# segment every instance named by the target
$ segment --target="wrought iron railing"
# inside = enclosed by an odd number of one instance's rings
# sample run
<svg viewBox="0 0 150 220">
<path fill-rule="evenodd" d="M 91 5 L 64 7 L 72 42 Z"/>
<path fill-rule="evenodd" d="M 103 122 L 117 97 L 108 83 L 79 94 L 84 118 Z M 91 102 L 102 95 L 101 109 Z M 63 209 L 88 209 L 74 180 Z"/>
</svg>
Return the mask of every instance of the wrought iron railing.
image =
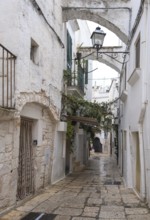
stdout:
<svg viewBox="0 0 150 220">
<path fill-rule="evenodd" d="M 2 45 L 0 43 L 0 107 L 7 108 L 14 108 L 14 102 L 15 84 L 15 64 L 16 56 L 13 54 L 7 49 Z"/>
<path fill-rule="evenodd" d="M 78 65 L 77 70 L 78 71 L 71 72 L 71 70 L 69 75 L 68 73 L 68 77 L 67 84 L 69 86 L 77 87 L 83 94 L 84 90 L 84 70 L 81 65 Z M 69 70 L 68 71 L 69 73 Z"/>
</svg>

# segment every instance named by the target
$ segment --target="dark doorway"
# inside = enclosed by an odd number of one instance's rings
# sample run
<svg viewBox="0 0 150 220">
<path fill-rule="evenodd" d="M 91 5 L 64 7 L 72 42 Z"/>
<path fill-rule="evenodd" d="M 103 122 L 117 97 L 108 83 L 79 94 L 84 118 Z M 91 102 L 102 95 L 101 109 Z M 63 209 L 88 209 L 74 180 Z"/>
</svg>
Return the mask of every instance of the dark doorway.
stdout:
<svg viewBox="0 0 150 220">
<path fill-rule="evenodd" d="M 97 137 L 95 137 L 93 141 L 93 147 L 95 152 L 99 152 L 102 153 L 102 145 L 99 138 Z"/>
<path fill-rule="evenodd" d="M 65 169 L 65 173 L 66 175 L 69 174 L 70 170 L 70 161 L 71 147 L 71 141 L 68 139 L 67 138 L 66 145 L 66 160 Z"/>
</svg>

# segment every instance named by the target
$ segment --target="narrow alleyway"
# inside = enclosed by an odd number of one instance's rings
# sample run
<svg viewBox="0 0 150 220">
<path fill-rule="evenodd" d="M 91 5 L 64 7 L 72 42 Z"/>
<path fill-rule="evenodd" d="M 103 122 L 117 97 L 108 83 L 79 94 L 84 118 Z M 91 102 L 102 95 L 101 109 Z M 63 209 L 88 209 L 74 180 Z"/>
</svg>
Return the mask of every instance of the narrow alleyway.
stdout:
<svg viewBox="0 0 150 220">
<path fill-rule="evenodd" d="M 112 219 L 123 219 L 146 220 L 150 219 L 150 211 L 147 207 L 143 202 L 139 200 L 132 190 L 126 189 L 119 174 L 116 164 L 115 160 L 111 157 L 97 153 L 92 153 L 89 163 L 86 169 L 82 172 L 75 173 L 69 176 L 63 180 L 52 186 L 44 190 L 43 193 L 35 197 L 29 201 L 1 217 L 0 220 L 41 220 L 53 220 L 51 219 L 60 220 L 75 220 Z"/>
</svg>

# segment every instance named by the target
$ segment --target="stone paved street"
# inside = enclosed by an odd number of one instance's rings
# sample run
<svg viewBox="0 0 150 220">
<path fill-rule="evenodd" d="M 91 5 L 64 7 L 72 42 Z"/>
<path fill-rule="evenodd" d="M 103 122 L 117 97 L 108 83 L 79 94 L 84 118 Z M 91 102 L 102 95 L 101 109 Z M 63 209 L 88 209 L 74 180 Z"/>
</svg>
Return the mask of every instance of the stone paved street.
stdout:
<svg viewBox="0 0 150 220">
<path fill-rule="evenodd" d="M 119 174 L 116 164 L 115 160 L 105 155 L 93 153 L 89 161 L 89 164 L 85 170 L 81 172 L 77 172 L 68 176 L 63 180 L 52 186 L 44 190 L 43 193 L 33 198 L 15 209 L 4 215 L 0 219 L 3 220 L 20 220 L 31 212 L 40 213 L 49 213 L 51 217 L 44 219 L 55 220 L 91 220 L 95 219 L 102 220 L 115 219 L 122 220 L 126 219 L 143 220 L 150 220 L 150 211 L 144 203 L 140 201 L 131 189 L 126 189 Z"/>
</svg>

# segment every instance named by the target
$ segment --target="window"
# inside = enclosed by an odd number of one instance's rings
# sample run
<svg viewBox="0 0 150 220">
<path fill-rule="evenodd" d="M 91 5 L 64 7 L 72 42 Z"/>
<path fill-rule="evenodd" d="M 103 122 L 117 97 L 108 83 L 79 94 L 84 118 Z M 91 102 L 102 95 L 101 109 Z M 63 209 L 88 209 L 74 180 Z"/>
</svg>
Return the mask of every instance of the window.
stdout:
<svg viewBox="0 0 150 220">
<path fill-rule="evenodd" d="M 135 44 L 135 67 L 138 68 L 140 67 L 140 37 L 138 37 L 138 39 Z"/>
<path fill-rule="evenodd" d="M 37 43 L 31 38 L 31 42 L 30 55 L 30 60 L 34 61 L 33 62 L 33 63 L 38 64 L 38 47 L 39 47 Z"/>
</svg>

